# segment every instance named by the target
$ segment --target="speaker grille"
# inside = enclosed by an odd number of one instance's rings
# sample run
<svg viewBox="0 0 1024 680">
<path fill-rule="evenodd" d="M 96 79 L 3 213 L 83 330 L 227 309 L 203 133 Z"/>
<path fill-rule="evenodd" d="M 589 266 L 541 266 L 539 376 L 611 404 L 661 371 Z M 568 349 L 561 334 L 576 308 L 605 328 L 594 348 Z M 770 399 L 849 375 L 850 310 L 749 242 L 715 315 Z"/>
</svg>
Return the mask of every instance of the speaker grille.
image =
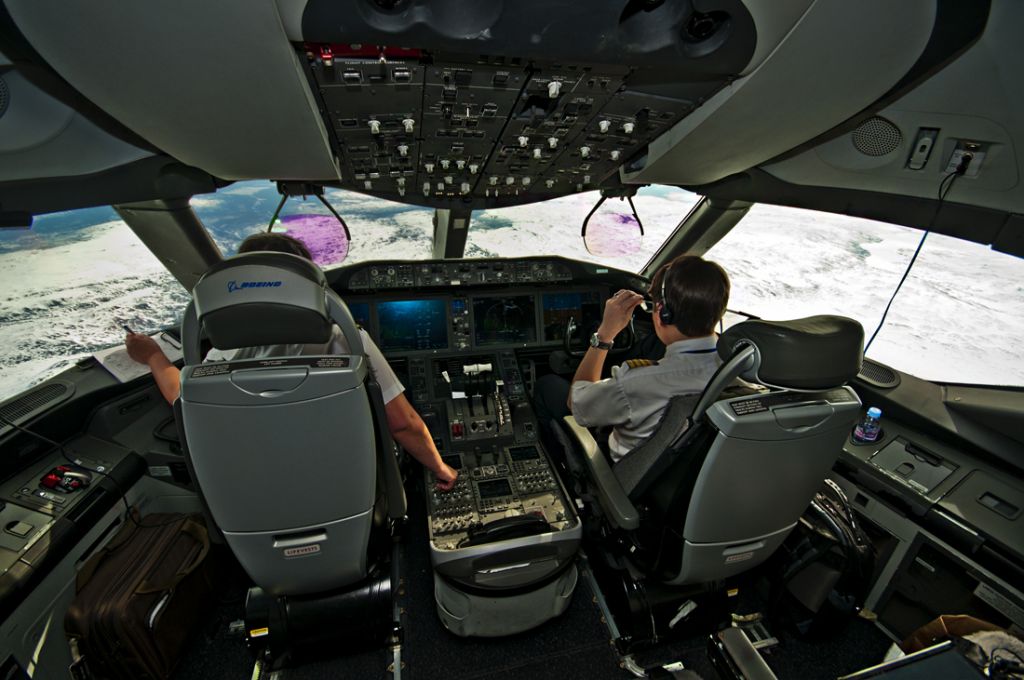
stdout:
<svg viewBox="0 0 1024 680">
<path fill-rule="evenodd" d="M 17 422 L 69 397 L 74 387 L 68 383 L 60 382 L 52 382 L 29 392 L 3 405 L 0 409 L 0 414 L 6 421 Z M 1 428 L 7 423 L 0 423 Z"/>
<path fill-rule="evenodd" d="M 888 120 L 876 116 L 867 120 L 852 132 L 852 139 L 854 147 L 863 154 L 874 157 L 884 156 L 898 149 L 902 141 L 902 135 L 898 127 Z"/>
<path fill-rule="evenodd" d="M 2 117 L 8 108 L 10 100 L 10 89 L 1 75 L 0 78 L 0 117 Z"/>
<path fill-rule="evenodd" d="M 901 381 L 899 374 L 884 365 L 865 359 L 857 377 L 864 382 L 877 387 L 886 389 L 895 387 L 899 385 Z"/>
</svg>

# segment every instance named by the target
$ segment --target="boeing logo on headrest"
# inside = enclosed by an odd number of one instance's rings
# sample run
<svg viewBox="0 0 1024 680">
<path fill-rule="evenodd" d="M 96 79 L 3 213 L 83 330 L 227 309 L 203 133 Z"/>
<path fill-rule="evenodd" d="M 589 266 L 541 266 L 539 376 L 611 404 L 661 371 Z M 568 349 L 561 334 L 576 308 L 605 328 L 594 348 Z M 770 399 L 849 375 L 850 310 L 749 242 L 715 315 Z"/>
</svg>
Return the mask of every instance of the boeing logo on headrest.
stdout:
<svg viewBox="0 0 1024 680">
<path fill-rule="evenodd" d="M 262 288 L 279 287 L 282 285 L 282 281 L 244 281 L 240 283 L 233 280 L 227 284 L 228 292 L 231 293 L 237 290 L 253 288 Z"/>
</svg>

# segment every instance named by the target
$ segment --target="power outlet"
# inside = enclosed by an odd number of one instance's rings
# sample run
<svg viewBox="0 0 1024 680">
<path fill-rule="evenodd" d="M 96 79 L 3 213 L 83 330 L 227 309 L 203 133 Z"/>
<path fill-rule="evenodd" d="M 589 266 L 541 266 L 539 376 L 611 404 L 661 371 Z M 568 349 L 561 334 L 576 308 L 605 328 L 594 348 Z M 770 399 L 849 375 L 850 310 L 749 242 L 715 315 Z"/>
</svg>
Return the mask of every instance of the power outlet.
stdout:
<svg viewBox="0 0 1024 680">
<path fill-rule="evenodd" d="M 945 173 L 952 173 L 957 171 L 966 155 L 971 157 L 963 176 L 974 178 L 978 175 L 987 152 L 987 145 L 983 143 L 964 140 L 958 140 L 955 148 L 945 169 Z"/>
</svg>

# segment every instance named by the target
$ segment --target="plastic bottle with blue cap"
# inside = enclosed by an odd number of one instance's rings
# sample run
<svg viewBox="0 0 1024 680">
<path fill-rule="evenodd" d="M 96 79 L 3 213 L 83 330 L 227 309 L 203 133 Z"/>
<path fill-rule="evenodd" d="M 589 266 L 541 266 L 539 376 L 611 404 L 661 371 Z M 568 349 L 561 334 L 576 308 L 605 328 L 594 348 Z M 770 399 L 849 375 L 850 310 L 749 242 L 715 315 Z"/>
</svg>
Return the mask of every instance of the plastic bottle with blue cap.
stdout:
<svg viewBox="0 0 1024 680">
<path fill-rule="evenodd" d="M 853 433 L 853 437 L 855 441 L 863 443 L 870 443 L 878 440 L 881 434 L 881 429 L 880 420 L 882 413 L 878 407 L 870 407 L 867 411 L 862 420 L 856 426 Z"/>
</svg>

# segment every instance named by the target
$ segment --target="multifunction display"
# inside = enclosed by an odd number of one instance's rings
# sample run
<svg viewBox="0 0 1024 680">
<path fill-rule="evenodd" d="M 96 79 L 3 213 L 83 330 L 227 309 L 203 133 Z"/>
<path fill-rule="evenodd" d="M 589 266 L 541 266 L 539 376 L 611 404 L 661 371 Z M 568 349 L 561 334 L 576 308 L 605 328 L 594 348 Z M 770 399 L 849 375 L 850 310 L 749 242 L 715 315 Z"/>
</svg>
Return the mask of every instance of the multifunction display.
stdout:
<svg viewBox="0 0 1024 680">
<path fill-rule="evenodd" d="M 473 298 L 474 332 L 474 343 L 478 346 L 487 346 L 503 344 L 523 344 L 537 341 L 535 311 L 535 299 L 533 295 L 517 295 L 519 296 L 481 297 Z"/>
<path fill-rule="evenodd" d="M 385 301 L 377 303 L 377 312 L 379 327 L 379 346 L 383 352 L 446 349 L 448 345 L 447 336 L 447 319 L 446 302 L 442 299 Z"/>
<path fill-rule="evenodd" d="M 543 333 L 545 341 L 563 341 L 568 322 L 571 318 L 577 325 L 589 333 L 599 325 L 602 317 L 601 297 L 597 291 L 586 292 L 546 293 L 542 296 Z"/>
</svg>

